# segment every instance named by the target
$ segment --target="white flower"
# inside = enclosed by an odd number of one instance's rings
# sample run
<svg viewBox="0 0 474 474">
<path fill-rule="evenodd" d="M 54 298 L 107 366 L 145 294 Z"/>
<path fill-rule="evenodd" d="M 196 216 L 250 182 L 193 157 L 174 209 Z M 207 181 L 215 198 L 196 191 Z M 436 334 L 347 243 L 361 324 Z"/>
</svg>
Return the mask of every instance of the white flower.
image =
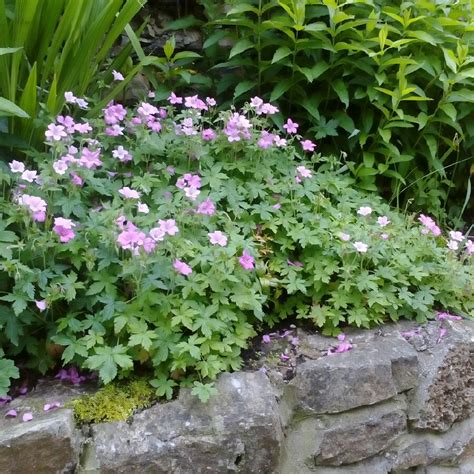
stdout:
<svg viewBox="0 0 474 474">
<path fill-rule="evenodd" d="M 456 231 L 450 231 L 449 234 L 452 240 L 460 242 L 463 240 L 464 240 L 464 234 L 463 236 L 462 232 Z"/>
<path fill-rule="evenodd" d="M 358 214 L 362 216 L 367 216 L 371 214 L 372 212 L 372 208 L 367 206 L 363 206 L 358 209 L 357 214 Z"/>
<path fill-rule="evenodd" d="M 34 182 L 37 177 L 37 173 L 36 171 L 26 170 L 22 173 L 21 178 L 22 179 L 30 183 Z"/>
<path fill-rule="evenodd" d="M 13 161 L 9 163 L 10 168 L 11 172 L 16 173 L 22 173 L 25 171 L 25 167 L 24 163 L 14 160 Z"/>
<path fill-rule="evenodd" d="M 124 80 L 124 76 L 119 72 L 115 70 L 112 71 L 112 72 L 114 80 L 118 81 L 122 81 Z"/>
<path fill-rule="evenodd" d="M 358 241 L 353 244 L 353 245 L 356 250 L 361 253 L 366 253 L 368 249 L 368 245 L 362 242 Z"/>
<path fill-rule="evenodd" d="M 458 250 L 459 246 L 459 242 L 455 240 L 452 240 L 448 241 L 447 247 L 451 250 L 456 251 L 454 250 Z"/>
<path fill-rule="evenodd" d="M 350 240 L 351 236 L 348 234 L 344 233 L 340 233 L 339 236 L 339 237 L 342 241 L 346 241 L 346 242 Z"/>
<path fill-rule="evenodd" d="M 56 173 L 60 175 L 64 175 L 68 168 L 68 167 L 67 163 L 62 160 L 58 160 L 54 162 L 53 163 L 53 168 Z"/>
<path fill-rule="evenodd" d="M 139 202 L 137 208 L 138 208 L 138 212 L 146 214 L 150 213 L 149 212 L 149 206 L 148 208 L 147 204 Z"/>
<path fill-rule="evenodd" d="M 380 226 L 380 227 L 384 227 L 390 223 L 392 221 L 388 220 L 387 216 L 380 216 L 382 217 L 378 217 L 377 222 Z"/>
</svg>

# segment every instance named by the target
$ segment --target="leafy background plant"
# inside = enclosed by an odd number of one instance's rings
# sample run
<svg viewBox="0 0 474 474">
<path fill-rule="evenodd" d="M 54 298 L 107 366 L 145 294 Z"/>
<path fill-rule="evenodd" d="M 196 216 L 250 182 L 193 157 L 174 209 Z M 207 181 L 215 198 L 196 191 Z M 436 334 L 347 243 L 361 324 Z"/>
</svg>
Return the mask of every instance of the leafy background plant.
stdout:
<svg viewBox="0 0 474 474">
<path fill-rule="evenodd" d="M 110 56 L 112 48 L 122 34 L 125 27 L 140 10 L 145 1 L 141 0 L 97 0 L 92 1 L 46 0 L 0 0 L 0 47 L 11 54 L 0 54 L 0 95 L 23 110 L 26 114 L 10 114 L 9 124 L 3 123 L 0 138 L 0 145 L 6 146 L 17 145 L 27 148 L 30 144 L 41 147 L 43 130 L 38 125 L 37 119 L 43 106 L 48 114 L 56 115 L 64 106 L 64 92 L 74 90 L 81 95 L 97 93 L 101 83 L 97 76 L 110 79 L 112 70 L 122 68 L 129 58 L 131 46 L 125 47 L 114 59 Z M 134 70 L 111 94 L 115 97 L 138 71 Z"/>
<path fill-rule="evenodd" d="M 229 0 L 225 2 L 201 2 L 211 20 L 204 48 L 219 99 L 243 101 L 256 94 L 277 102 L 285 113 L 297 119 L 320 143 L 322 152 L 339 154 L 342 149 L 347 162 L 361 189 L 381 192 L 384 196 L 401 207 L 412 204 L 439 216 L 447 211 L 457 224 L 467 209 L 472 209 L 471 190 L 474 137 L 472 106 L 474 99 L 474 68 L 473 7 L 470 1 L 386 1 L 286 0 L 258 1 Z"/>
</svg>

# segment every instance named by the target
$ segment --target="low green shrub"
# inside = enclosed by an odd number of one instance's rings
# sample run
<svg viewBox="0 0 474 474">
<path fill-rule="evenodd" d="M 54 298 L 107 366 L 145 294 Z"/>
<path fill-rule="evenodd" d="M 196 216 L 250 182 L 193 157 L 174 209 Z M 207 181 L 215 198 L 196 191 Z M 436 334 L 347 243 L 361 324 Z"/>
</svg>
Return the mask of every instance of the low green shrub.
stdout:
<svg viewBox="0 0 474 474">
<path fill-rule="evenodd" d="M 0 344 L 8 358 L 27 357 L 30 366 L 45 371 L 55 364 L 54 354 L 61 354 L 62 362 L 97 371 L 103 383 L 128 375 L 140 366 L 154 370 L 156 394 L 170 398 L 178 385 L 193 386 L 193 392 L 205 401 L 215 389 L 209 382 L 221 371 L 238 369 L 241 364 L 240 352 L 262 324 L 270 325 L 289 316 L 309 319 L 327 334 L 338 334 L 340 325 L 368 327 L 400 318 L 416 318 L 419 322 L 434 316 L 434 310 L 448 310 L 471 316 L 473 309 L 474 243 L 457 230 L 445 236 L 430 217 L 407 216 L 392 211 L 381 199 L 355 190 L 354 181 L 337 161 L 314 153 L 315 144 L 297 134 L 298 125 L 289 119 L 280 131 L 268 130 L 269 119 L 278 109 L 256 97 L 240 111 L 233 109 L 217 113 L 214 99 L 171 95 L 166 104 L 143 102 L 133 111 L 111 101 L 103 110 L 103 114 L 88 123 L 67 115 L 57 117 L 45 133 L 50 152 L 36 155 L 29 163 L 14 161 L 0 173 L 5 199 L 0 202 L 0 289 Z M 45 344 L 61 345 L 64 350 L 44 351 Z M 72 93 L 66 93 L 70 108 L 77 101 Z"/>
<path fill-rule="evenodd" d="M 338 153 L 341 149 L 348 155 L 348 164 L 361 189 L 379 191 L 402 207 L 413 202 L 418 207 L 440 216 L 449 208 L 452 218 L 459 219 L 468 207 L 471 187 L 474 139 L 474 128 L 471 120 L 474 98 L 474 11 L 471 1 L 379 0 L 338 1 L 334 0 L 228 0 L 219 2 L 201 1 L 211 19 L 204 47 L 208 61 L 205 66 L 214 80 L 219 99 L 244 101 L 257 94 L 273 102 L 277 101 L 284 112 L 300 122 L 317 139 L 324 139 L 321 145 L 324 153 Z"/>
</svg>

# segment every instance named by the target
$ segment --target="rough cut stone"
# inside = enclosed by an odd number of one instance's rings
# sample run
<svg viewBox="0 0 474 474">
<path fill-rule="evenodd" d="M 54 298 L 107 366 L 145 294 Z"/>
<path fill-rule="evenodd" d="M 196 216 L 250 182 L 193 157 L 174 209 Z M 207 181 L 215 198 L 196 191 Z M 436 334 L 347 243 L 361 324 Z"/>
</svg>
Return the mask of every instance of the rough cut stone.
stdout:
<svg viewBox="0 0 474 474">
<path fill-rule="evenodd" d="M 409 418 L 413 427 L 417 429 L 428 429 L 438 431 L 447 431 L 454 422 L 466 419 L 472 415 L 474 404 L 474 327 L 466 322 L 445 323 L 448 328 L 446 336 L 440 342 L 427 341 L 426 345 L 431 348 L 419 353 L 419 359 L 421 368 L 420 381 L 419 385 L 412 395 L 409 410 Z"/>
<path fill-rule="evenodd" d="M 218 395 L 211 398 L 207 404 L 203 404 L 188 391 L 183 391 L 177 400 L 170 403 L 155 406 L 134 417 L 132 423 L 111 423 L 96 425 L 93 429 L 93 438 L 100 473 L 128 473 L 136 471 L 142 473 L 218 473 L 222 472 L 261 473 L 274 473 L 277 467 L 282 435 L 276 400 L 270 383 L 265 375 L 259 372 L 220 375 L 217 383 Z"/>
<path fill-rule="evenodd" d="M 419 365 L 417 352 L 413 348 L 413 347 L 400 336 L 392 337 L 380 337 L 373 340 L 370 344 L 375 351 L 377 351 L 380 358 L 387 358 L 391 361 L 392 376 L 398 392 L 409 390 L 417 385 L 419 373 Z"/>
<path fill-rule="evenodd" d="M 332 413 L 342 412 L 360 406 L 370 405 L 390 398 L 398 394 L 392 375 L 391 361 L 387 358 L 376 357 L 374 351 L 367 351 L 356 348 L 346 353 L 338 354 L 304 362 L 298 366 L 296 377 L 289 383 L 289 390 L 295 392 L 299 400 L 299 409 L 315 414 Z"/>
<path fill-rule="evenodd" d="M 319 467 L 315 470 L 316 466 L 337 466 L 355 463 L 369 458 L 384 450 L 399 436 L 406 430 L 405 402 L 400 398 L 377 406 L 362 408 L 348 412 L 330 416 L 308 417 L 301 420 L 294 426 L 287 438 L 282 456 L 282 473 L 299 472 L 305 469 L 318 471 Z"/>
<path fill-rule="evenodd" d="M 23 474 L 27 473 L 46 474 L 73 472 L 78 460 L 78 449 L 79 441 L 77 432 L 75 431 L 72 411 L 63 409 L 34 419 L 28 422 L 22 422 L 0 432 L 0 472 L 7 474 Z"/>
<path fill-rule="evenodd" d="M 458 466 L 463 463 L 474 462 L 474 458 L 472 455 L 474 451 L 474 420 L 471 418 L 459 423 L 455 423 L 449 431 L 444 433 L 433 433 L 425 432 L 405 434 L 399 438 L 387 452 L 386 457 L 391 460 L 392 469 L 401 471 L 419 466 L 428 466 L 434 464 L 442 464 L 446 466 Z"/>
</svg>

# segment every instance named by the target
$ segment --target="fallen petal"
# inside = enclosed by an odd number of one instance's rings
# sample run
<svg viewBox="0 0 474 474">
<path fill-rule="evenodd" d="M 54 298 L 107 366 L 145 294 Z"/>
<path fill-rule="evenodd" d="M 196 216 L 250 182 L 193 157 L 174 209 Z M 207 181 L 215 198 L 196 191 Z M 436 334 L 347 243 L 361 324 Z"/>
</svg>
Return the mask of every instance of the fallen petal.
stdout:
<svg viewBox="0 0 474 474">
<path fill-rule="evenodd" d="M 13 418 L 17 417 L 17 411 L 14 409 L 10 409 L 12 410 L 7 411 L 5 415 L 5 417 L 13 417 Z"/>
<path fill-rule="evenodd" d="M 25 413 L 24 413 L 22 418 L 23 422 L 27 422 L 32 420 L 33 418 L 33 416 L 31 412 L 27 412 Z"/>
</svg>

